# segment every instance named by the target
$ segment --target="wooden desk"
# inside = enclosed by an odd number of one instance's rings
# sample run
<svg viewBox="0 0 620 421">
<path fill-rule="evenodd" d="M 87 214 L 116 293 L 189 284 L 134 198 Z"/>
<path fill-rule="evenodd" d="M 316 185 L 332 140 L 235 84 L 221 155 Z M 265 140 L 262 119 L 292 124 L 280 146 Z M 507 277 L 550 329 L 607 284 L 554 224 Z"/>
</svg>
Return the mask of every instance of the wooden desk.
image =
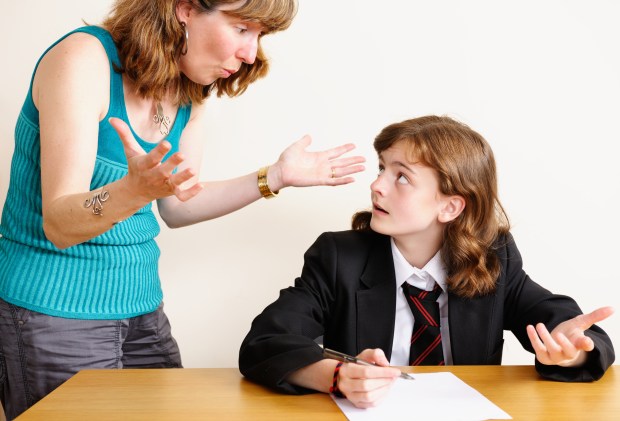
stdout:
<svg viewBox="0 0 620 421">
<path fill-rule="evenodd" d="M 245 380 L 235 368 L 209 369 L 92 370 L 80 372 L 19 417 L 17 421 L 44 420 L 48 421 L 95 420 L 261 420 L 346 420 L 344 416 L 327 394 L 316 394 L 297 396 L 279 394 Z M 405 367 L 405 371 L 417 372 L 450 371 L 483 394 L 517 420 L 620 420 L 620 366 L 613 366 L 600 381 L 592 383 L 560 383 L 540 379 L 532 366 L 454 366 L 450 367 Z"/>
</svg>

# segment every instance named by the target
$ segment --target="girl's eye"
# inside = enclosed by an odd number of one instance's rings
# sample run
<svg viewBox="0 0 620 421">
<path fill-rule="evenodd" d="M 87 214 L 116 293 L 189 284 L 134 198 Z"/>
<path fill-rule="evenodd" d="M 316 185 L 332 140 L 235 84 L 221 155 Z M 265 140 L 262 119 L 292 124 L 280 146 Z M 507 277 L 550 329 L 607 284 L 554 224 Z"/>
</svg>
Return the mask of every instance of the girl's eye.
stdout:
<svg viewBox="0 0 620 421">
<path fill-rule="evenodd" d="M 401 184 L 409 184 L 409 181 L 405 175 L 401 174 L 400 174 L 397 180 L 398 183 Z"/>
<path fill-rule="evenodd" d="M 385 169 L 383 166 L 379 166 L 378 171 L 378 173 L 379 175 L 383 173 Z"/>
<path fill-rule="evenodd" d="M 238 33 L 242 34 L 248 31 L 247 27 L 239 26 L 237 26 L 236 29 L 238 32 Z"/>
</svg>

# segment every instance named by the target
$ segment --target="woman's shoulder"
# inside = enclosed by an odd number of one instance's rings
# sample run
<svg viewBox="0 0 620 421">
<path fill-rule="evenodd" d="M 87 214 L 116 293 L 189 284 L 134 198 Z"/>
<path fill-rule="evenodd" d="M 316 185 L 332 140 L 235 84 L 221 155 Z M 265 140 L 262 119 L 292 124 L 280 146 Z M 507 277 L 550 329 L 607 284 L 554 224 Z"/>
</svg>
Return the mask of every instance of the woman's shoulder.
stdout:
<svg viewBox="0 0 620 421">
<path fill-rule="evenodd" d="M 69 54 L 68 58 L 95 59 L 98 57 L 107 57 L 104 38 L 100 36 L 97 36 L 97 33 L 93 31 L 87 31 L 77 30 L 68 34 L 54 45 L 49 51 L 60 50 L 65 54 Z"/>
<path fill-rule="evenodd" d="M 71 32 L 50 47 L 41 58 L 36 68 L 32 83 L 32 96 L 35 106 L 39 109 L 38 99 L 42 90 L 49 95 L 55 94 L 61 100 L 69 100 L 70 95 L 78 95 L 73 99 L 80 100 L 79 92 L 89 91 L 88 100 L 92 100 L 104 107 L 109 92 L 110 66 L 108 56 L 102 43 L 93 35 L 83 32 Z M 82 95 L 82 100 L 86 100 Z"/>
<path fill-rule="evenodd" d="M 77 66 L 79 70 L 85 70 L 87 69 L 95 71 L 102 68 L 106 72 L 110 66 L 104 66 L 109 60 L 106 50 L 101 40 L 91 33 L 85 32 L 71 32 L 52 46 L 48 50 L 41 59 L 40 68 L 50 67 L 64 69 L 70 69 Z"/>
</svg>

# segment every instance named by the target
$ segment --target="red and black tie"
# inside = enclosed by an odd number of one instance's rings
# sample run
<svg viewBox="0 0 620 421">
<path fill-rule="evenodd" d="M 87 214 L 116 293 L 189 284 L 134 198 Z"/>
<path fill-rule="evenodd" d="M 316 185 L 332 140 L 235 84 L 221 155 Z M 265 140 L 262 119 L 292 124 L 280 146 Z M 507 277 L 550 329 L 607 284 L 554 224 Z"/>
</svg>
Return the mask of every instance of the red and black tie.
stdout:
<svg viewBox="0 0 620 421">
<path fill-rule="evenodd" d="M 439 307 L 437 300 L 442 291 L 436 283 L 432 291 L 425 291 L 415 287 L 405 282 L 402 286 L 409 305 L 412 311 L 414 318 L 414 326 L 411 341 L 409 362 L 411 366 L 420 365 L 445 365 L 441 340 Z"/>
</svg>

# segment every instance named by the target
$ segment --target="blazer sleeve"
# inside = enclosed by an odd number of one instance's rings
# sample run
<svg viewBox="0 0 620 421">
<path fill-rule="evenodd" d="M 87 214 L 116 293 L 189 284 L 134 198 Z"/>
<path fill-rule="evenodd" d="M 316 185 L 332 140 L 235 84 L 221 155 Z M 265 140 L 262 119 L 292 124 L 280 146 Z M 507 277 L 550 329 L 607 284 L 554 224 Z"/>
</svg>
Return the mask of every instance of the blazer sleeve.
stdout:
<svg viewBox="0 0 620 421">
<path fill-rule="evenodd" d="M 550 332 L 560 323 L 583 313 L 573 298 L 563 295 L 553 294 L 532 280 L 525 272 L 522 267 L 522 258 L 512 237 L 508 235 L 504 244 L 499 249 L 499 255 L 503 271 L 500 282 L 505 282 L 505 304 L 504 319 L 505 329 L 510 329 L 527 351 L 534 352 L 526 332 L 526 326 L 530 324 L 543 323 Z M 540 375 L 551 380 L 571 382 L 582 382 L 599 380 L 614 361 L 615 357 L 613 346 L 609 337 L 600 327 L 593 325 L 584 333 L 594 341 L 595 349 L 589 353 L 586 363 L 580 367 L 562 367 L 555 365 L 543 365 L 536 360 L 535 367 Z"/>
<path fill-rule="evenodd" d="M 329 318 L 330 309 L 334 300 L 334 283 L 337 257 L 333 242 L 327 234 L 322 234 L 304 255 L 304 265 L 301 276 L 295 280 L 295 285 L 281 290 L 279 298 L 267 307 L 253 321 L 249 332 L 241 344 L 239 356 L 239 367 L 242 374 L 253 381 L 276 389 L 281 392 L 294 394 L 315 392 L 289 383 L 285 379 L 289 373 L 323 359 L 321 347 L 314 340 L 324 334 L 324 321 Z"/>
</svg>

